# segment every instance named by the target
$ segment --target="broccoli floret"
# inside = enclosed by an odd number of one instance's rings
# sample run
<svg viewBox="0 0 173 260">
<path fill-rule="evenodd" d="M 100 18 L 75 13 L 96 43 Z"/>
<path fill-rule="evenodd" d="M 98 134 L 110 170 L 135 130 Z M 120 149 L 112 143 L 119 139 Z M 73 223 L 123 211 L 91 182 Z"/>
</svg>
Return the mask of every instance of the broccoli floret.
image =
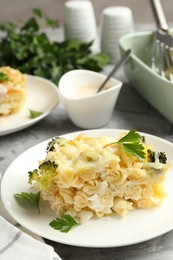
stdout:
<svg viewBox="0 0 173 260">
<path fill-rule="evenodd" d="M 146 143 L 145 138 L 145 136 L 141 136 L 142 138 L 142 143 Z"/>
<path fill-rule="evenodd" d="M 155 162 L 155 152 L 149 149 L 147 150 L 149 161 L 151 162 Z"/>
<path fill-rule="evenodd" d="M 53 151 L 54 149 L 54 145 L 56 142 L 56 140 L 60 137 L 56 137 L 52 139 L 47 145 L 46 151 L 49 152 L 49 151 Z"/>
<path fill-rule="evenodd" d="M 54 151 L 54 145 L 56 144 L 63 145 L 63 140 L 65 140 L 65 139 L 60 137 L 56 137 L 52 139 L 48 144 L 46 150 L 47 152 L 52 151 Z"/>
<path fill-rule="evenodd" d="M 40 184 L 40 189 L 43 190 L 47 189 L 51 183 L 51 182 L 53 178 L 56 174 L 56 170 L 58 166 L 55 163 L 48 160 L 49 161 L 44 161 L 43 163 L 39 165 L 39 168 L 33 171 L 28 173 L 29 175 L 29 182 L 31 185 L 33 181 L 35 181 Z"/>
<path fill-rule="evenodd" d="M 48 161 L 44 161 L 39 167 L 39 171 L 40 175 L 39 179 L 40 185 L 41 190 L 44 190 L 48 188 L 53 178 L 56 174 L 56 170 L 57 166 L 54 162 Z"/>
<path fill-rule="evenodd" d="M 159 152 L 158 154 L 158 158 L 160 163 L 165 164 L 167 163 L 167 158 L 165 152 Z M 156 155 L 155 151 L 153 151 L 149 149 L 147 150 L 149 161 L 151 162 L 155 162 L 155 159 Z"/>
<path fill-rule="evenodd" d="M 165 164 L 167 163 L 167 158 L 165 152 L 160 152 L 158 156 L 159 160 L 160 163 Z"/>
<path fill-rule="evenodd" d="M 48 161 L 44 161 L 43 163 L 39 165 L 39 169 L 41 174 L 44 173 L 49 172 L 47 173 L 52 172 L 56 171 L 57 165 L 53 162 L 49 160 Z"/>
<path fill-rule="evenodd" d="M 33 184 L 31 183 L 35 180 L 36 181 L 37 180 L 39 176 L 38 171 L 36 168 L 35 170 L 31 171 L 28 172 L 29 178 L 28 183 L 31 184 Z"/>
</svg>

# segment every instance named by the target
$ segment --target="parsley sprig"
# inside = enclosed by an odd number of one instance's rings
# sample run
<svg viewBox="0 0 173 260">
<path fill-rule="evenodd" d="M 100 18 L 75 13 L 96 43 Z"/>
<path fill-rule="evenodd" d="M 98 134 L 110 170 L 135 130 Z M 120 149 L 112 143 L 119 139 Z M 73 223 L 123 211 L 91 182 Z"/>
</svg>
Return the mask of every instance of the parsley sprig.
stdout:
<svg viewBox="0 0 173 260">
<path fill-rule="evenodd" d="M 16 194 L 14 195 L 15 199 L 20 202 L 21 201 L 27 202 L 29 203 L 38 209 L 39 214 L 40 212 L 40 208 L 39 204 L 40 198 L 40 192 L 39 192 L 35 194 L 33 193 L 22 192 L 18 194 Z"/>
<path fill-rule="evenodd" d="M 48 224 L 55 229 L 60 231 L 66 233 L 72 229 L 73 228 L 81 224 L 77 222 L 76 223 L 75 219 L 71 216 L 67 214 L 64 214 L 64 215 L 60 217 L 62 218 L 57 218 L 53 220 Z"/>
<path fill-rule="evenodd" d="M 74 69 L 86 69 L 96 71 L 101 71 L 105 65 L 109 64 L 109 56 L 103 53 L 92 54 L 91 47 L 93 43 L 92 41 L 83 43 L 76 39 L 72 40 L 59 42 L 51 40 L 45 32 L 43 32 L 43 20 L 49 28 L 57 28 L 57 23 L 43 14 L 39 9 L 33 9 L 34 15 L 21 26 L 10 22 L 0 24 L 0 30 L 5 32 L 5 36 L 0 39 L 0 66 L 6 66 L 10 64 L 11 67 L 18 69 L 23 73 L 40 76 L 48 79 L 52 81 L 56 84 L 58 84 L 59 80 L 64 73 Z"/>
<path fill-rule="evenodd" d="M 37 117 L 38 117 L 43 114 L 42 112 L 30 109 L 29 110 L 29 115 L 31 119 L 33 119 Z"/>
<path fill-rule="evenodd" d="M 113 144 L 118 144 L 122 146 L 127 153 L 131 154 L 140 159 L 144 159 L 145 158 L 144 147 L 143 148 L 142 141 L 143 137 L 138 133 L 137 133 L 135 129 L 132 129 L 123 137 L 116 142 L 112 143 Z"/>
</svg>

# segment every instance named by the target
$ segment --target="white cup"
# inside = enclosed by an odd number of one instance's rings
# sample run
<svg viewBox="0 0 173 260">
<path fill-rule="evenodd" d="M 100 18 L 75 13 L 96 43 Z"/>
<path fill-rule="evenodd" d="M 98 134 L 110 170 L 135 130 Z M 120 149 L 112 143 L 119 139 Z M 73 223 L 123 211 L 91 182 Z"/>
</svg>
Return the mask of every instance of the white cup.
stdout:
<svg viewBox="0 0 173 260">
<path fill-rule="evenodd" d="M 127 7 L 119 6 L 112 6 L 114 7 L 109 7 L 104 9 L 102 13 L 101 20 L 101 34 L 100 38 L 101 44 L 101 50 L 109 55 L 112 63 L 114 63 L 119 60 L 120 56 L 119 45 L 118 43 L 120 38 L 124 35 L 133 31 L 134 30 L 133 17 L 131 9 Z"/>
<path fill-rule="evenodd" d="M 97 93 L 96 93 L 100 85 L 102 84 L 106 77 L 105 75 L 95 72 L 87 70 L 72 70 L 72 71 L 65 73 L 61 78 L 59 82 L 59 88 L 61 97 L 68 114 L 72 122 L 77 126 L 81 128 L 87 129 L 96 128 L 102 127 L 108 123 L 111 117 L 112 113 L 120 92 L 122 86 L 122 82 L 112 78 L 108 81 L 107 86 L 108 88 Z M 84 86 L 86 91 L 87 86 L 90 90 L 93 89 L 93 93 L 85 97 L 77 96 L 83 94 Z"/>
<path fill-rule="evenodd" d="M 65 40 L 73 39 L 77 39 L 81 41 L 82 42 L 88 42 L 96 39 L 97 35 L 97 29 L 95 16 L 93 6 L 90 0 L 70 0 L 65 3 L 64 10 L 64 34 Z"/>
</svg>

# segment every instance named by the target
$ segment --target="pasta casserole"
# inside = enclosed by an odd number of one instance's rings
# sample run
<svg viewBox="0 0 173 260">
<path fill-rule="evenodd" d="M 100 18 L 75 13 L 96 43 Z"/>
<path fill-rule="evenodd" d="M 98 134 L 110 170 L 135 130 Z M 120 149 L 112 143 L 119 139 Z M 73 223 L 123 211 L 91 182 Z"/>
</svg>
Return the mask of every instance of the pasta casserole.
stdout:
<svg viewBox="0 0 173 260">
<path fill-rule="evenodd" d="M 19 71 L 10 67 L 6 66 L 7 67 L 1 67 L 0 70 L 0 76 L 1 74 L 0 81 L 0 115 L 6 115 L 18 112 L 23 106 L 24 103 L 26 98 L 26 76 Z"/>
<path fill-rule="evenodd" d="M 29 173 L 29 183 L 33 183 L 41 192 L 41 196 L 44 200 L 48 201 L 52 209 L 56 212 L 57 216 L 61 216 L 64 214 L 68 214 L 82 222 L 86 221 L 92 217 L 102 217 L 114 214 L 121 216 L 125 216 L 129 211 L 142 208 L 143 209 L 155 207 L 160 205 L 166 196 L 166 192 L 164 186 L 164 182 L 169 165 L 166 161 L 166 157 L 165 153 L 158 153 L 141 139 L 141 143 L 143 155 L 143 159 L 127 151 L 115 137 L 106 136 L 94 137 L 88 137 L 82 133 L 72 140 L 68 140 L 60 137 L 55 138 L 48 144 L 46 156 L 44 160 L 39 162 L 39 168 Z M 122 133 L 121 139 L 127 133 Z"/>
</svg>

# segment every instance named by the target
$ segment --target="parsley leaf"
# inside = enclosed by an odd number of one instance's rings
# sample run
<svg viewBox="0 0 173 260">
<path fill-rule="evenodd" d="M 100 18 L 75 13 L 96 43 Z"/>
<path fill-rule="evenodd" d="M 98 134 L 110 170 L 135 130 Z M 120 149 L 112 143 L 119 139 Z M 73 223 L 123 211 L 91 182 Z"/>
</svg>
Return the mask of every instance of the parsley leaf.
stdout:
<svg viewBox="0 0 173 260">
<path fill-rule="evenodd" d="M 57 218 L 53 220 L 48 224 L 55 229 L 60 231 L 66 233 L 72 229 L 73 228 L 81 224 L 79 223 L 77 223 L 74 218 L 67 214 L 64 214 L 64 215 L 60 217 L 62 218 Z"/>
<path fill-rule="evenodd" d="M 30 118 L 34 119 L 35 118 L 43 114 L 42 112 L 37 111 L 29 109 L 30 114 Z"/>
<path fill-rule="evenodd" d="M 3 72 L 0 71 L 0 81 L 8 81 L 9 79 L 7 75 Z"/>
<path fill-rule="evenodd" d="M 140 159 L 144 159 L 145 157 L 144 148 L 142 144 L 142 137 L 141 135 L 137 133 L 135 129 L 131 129 L 126 135 L 116 142 L 117 144 L 122 145 L 124 149 L 127 153 L 131 154 Z M 113 144 L 115 144 L 114 142 Z"/>
<path fill-rule="evenodd" d="M 40 18 L 44 17 L 43 16 L 43 14 L 41 10 L 37 8 L 33 8 L 32 10 L 35 15 Z"/>
<path fill-rule="evenodd" d="M 40 192 L 39 192 L 35 194 L 33 193 L 22 192 L 19 194 L 15 194 L 14 196 L 17 201 L 21 201 L 28 202 L 32 205 L 37 208 L 39 213 L 40 213 L 39 200 L 40 202 Z"/>
<path fill-rule="evenodd" d="M 56 20 L 51 19 L 47 17 L 46 18 L 46 22 L 47 26 L 51 27 L 52 28 L 57 28 L 58 26 L 58 21 Z"/>
</svg>

